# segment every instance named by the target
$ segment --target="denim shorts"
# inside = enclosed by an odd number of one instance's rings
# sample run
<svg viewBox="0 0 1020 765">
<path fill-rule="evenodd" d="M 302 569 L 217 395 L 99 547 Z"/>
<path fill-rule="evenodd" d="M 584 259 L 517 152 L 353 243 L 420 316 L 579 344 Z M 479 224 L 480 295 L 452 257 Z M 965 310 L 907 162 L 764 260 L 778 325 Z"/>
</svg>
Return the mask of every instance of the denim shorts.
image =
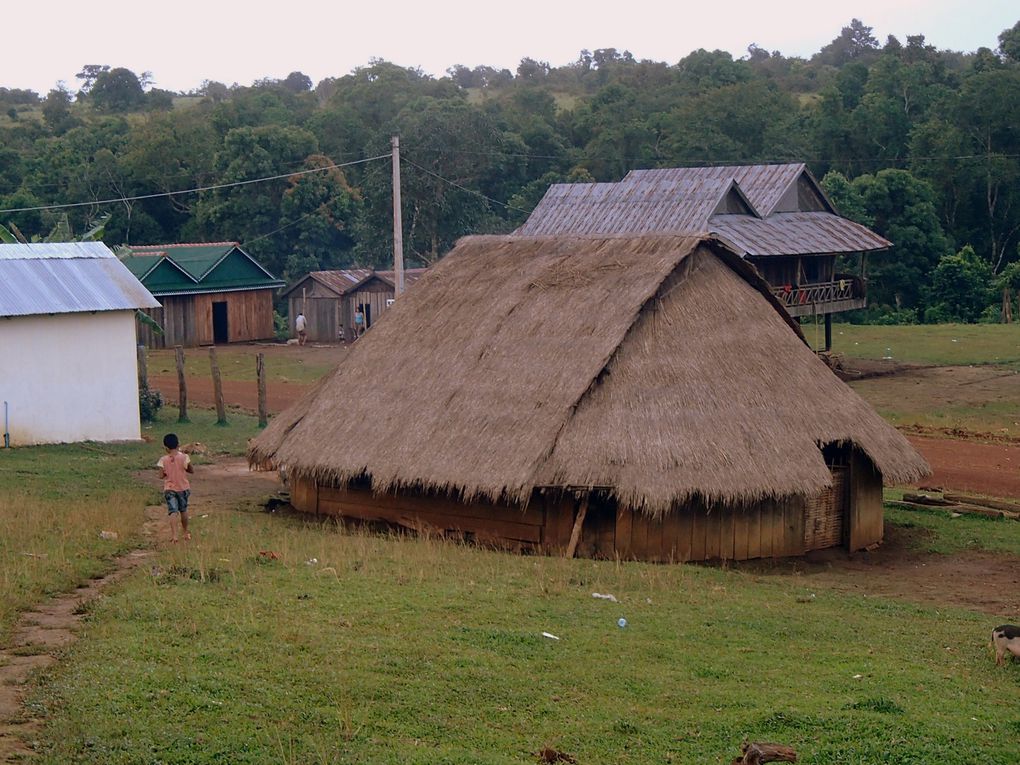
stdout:
<svg viewBox="0 0 1020 765">
<path fill-rule="evenodd" d="M 190 494 L 190 490 L 185 490 L 180 492 L 172 491 L 164 491 L 164 496 L 168 509 L 168 516 L 177 513 L 186 513 L 188 509 L 188 503 Z"/>
</svg>

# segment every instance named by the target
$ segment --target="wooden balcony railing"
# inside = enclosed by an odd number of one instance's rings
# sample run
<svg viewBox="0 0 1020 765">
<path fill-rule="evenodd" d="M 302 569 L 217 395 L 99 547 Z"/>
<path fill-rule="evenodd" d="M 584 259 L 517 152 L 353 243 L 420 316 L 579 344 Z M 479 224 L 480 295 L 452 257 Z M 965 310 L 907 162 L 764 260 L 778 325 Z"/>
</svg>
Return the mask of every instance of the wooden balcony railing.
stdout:
<svg viewBox="0 0 1020 765">
<path fill-rule="evenodd" d="M 840 303 L 847 301 L 863 300 L 865 296 L 864 285 L 860 278 L 848 275 L 842 276 L 834 281 L 796 286 L 789 285 L 773 287 L 773 293 L 782 304 L 789 309 L 814 306 L 822 307 L 828 304 Z"/>
</svg>

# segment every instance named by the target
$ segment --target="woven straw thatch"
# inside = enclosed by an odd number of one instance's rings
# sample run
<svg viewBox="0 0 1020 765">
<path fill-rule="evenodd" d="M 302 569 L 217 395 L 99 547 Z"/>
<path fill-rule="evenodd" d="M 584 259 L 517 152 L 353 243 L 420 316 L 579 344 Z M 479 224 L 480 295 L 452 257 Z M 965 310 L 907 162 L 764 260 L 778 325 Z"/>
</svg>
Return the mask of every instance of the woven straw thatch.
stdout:
<svg viewBox="0 0 1020 765">
<path fill-rule="evenodd" d="M 834 375 L 803 342 L 752 269 L 715 241 L 680 237 L 472 237 L 463 240 L 353 347 L 344 362 L 302 401 L 273 421 L 248 452 L 253 465 L 275 464 L 324 484 L 369 476 L 376 491 L 418 488 L 524 503 L 539 486 L 603 487 L 626 505 L 657 514 L 693 496 L 729 502 L 820 492 L 832 480 L 817 445 L 832 442 L 852 443 L 868 454 L 889 481 L 908 481 L 927 473 L 927 466 L 903 438 Z"/>
</svg>

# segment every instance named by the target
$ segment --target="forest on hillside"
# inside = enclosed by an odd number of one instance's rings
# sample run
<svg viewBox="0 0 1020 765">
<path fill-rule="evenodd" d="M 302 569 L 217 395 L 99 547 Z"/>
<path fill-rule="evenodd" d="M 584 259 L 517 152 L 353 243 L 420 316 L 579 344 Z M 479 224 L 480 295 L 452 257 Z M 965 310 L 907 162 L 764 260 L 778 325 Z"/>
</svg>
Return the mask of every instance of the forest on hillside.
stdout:
<svg viewBox="0 0 1020 765">
<path fill-rule="evenodd" d="M 275 273 L 290 279 L 315 269 L 387 265 L 392 253 L 390 136 L 401 137 L 404 248 L 409 266 L 435 262 L 464 234 L 509 231 L 521 223 L 552 182 L 619 181 L 631 168 L 806 161 L 842 212 L 896 243 L 893 251 L 869 260 L 870 320 L 906 322 L 998 320 L 1004 288 L 1020 291 L 1020 22 L 975 52 L 939 51 L 920 35 L 878 41 L 865 23 L 855 19 L 811 58 L 786 57 L 751 44 L 741 59 L 721 51 L 696 50 L 675 63 L 640 60 L 618 49 L 582 50 L 574 63 L 559 68 L 525 57 L 515 70 L 454 66 L 441 78 L 379 60 L 316 84 L 300 72 L 243 86 L 207 81 L 191 93 L 174 93 L 150 86 L 150 75 L 107 65 L 84 65 L 73 90 L 60 84 L 44 96 L 26 89 L 0 88 L 0 222 L 27 238 L 44 237 L 66 216 L 78 234 L 105 219 L 104 239 L 109 245 L 238 240 Z M 184 193 L 166 194 L 271 176 L 277 180 Z M 73 203 L 66 209 L 29 209 Z"/>
</svg>

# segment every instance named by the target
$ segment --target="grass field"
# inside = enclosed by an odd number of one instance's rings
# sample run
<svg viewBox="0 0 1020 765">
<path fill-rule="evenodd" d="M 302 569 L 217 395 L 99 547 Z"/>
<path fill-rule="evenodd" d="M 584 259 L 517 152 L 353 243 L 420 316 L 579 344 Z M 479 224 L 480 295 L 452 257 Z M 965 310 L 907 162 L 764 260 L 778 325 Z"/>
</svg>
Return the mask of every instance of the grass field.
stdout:
<svg viewBox="0 0 1020 765">
<path fill-rule="evenodd" d="M 1015 756 L 1020 716 L 1014 702 L 1020 667 L 994 668 L 987 646 L 988 618 L 963 611 L 821 592 L 813 599 L 796 577 L 765 577 L 695 566 L 662 566 L 507 555 L 434 540 L 377 537 L 260 513 L 222 513 L 209 518 L 197 544 L 164 553 L 157 574 L 139 573 L 89 611 L 87 634 L 58 668 L 45 676 L 30 704 L 49 716 L 45 762 L 162 763 L 512 763 L 535 761 L 530 753 L 548 745 L 588 762 L 727 763 L 744 738 L 776 740 L 795 746 L 809 763 L 1005 763 Z M 591 598 L 593 591 L 614 593 L 618 605 Z M 259 550 L 275 550 L 280 560 L 261 559 Z"/>
<path fill-rule="evenodd" d="M 584 762 L 728 763 L 744 738 L 778 740 L 798 748 L 805 763 L 1010 763 L 1020 728 L 1015 702 L 1020 665 L 996 669 L 987 648 L 989 617 L 959 610 L 819 590 L 796 576 L 762 576 L 747 571 L 507 555 L 438 540 L 367 535 L 288 516 L 224 509 L 201 521 L 193 544 L 160 551 L 155 570 L 139 570 L 88 608 L 85 635 L 56 667 L 39 676 L 28 706 L 46 719 L 42 763 L 521 763 L 547 744 Z M 0 493 L 18 487 L 21 504 L 66 504 L 86 492 L 93 507 L 123 497 L 115 509 L 128 540 L 153 492 L 135 485 L 134 472 L 153 463 L 161 449 L 154 443 L 117 446 L 64 446 L 16 450 L 1 456 Z M 893 511 L 893 523 L 925 531 L 922 544 L 944 551 L 978 549 L 1020 550 L 1020 524 Z M 218 429 L 210 413 L 197 411 L 192 426 L 158 423 L 151 434 L 177 428 L 184 440 L 202 440 L 216 453 L 238 453 L 255 429 L 249 419 Z M 84 528 L 65 544 L 67 554 L 103 566 L 111 551 L 91 547 L 95 528 Z M 33 579 L 32 594 L 75 584 L 75 574 Z M 592 599 L 591 592 L 613 592 L 619 604 Z M 276 561 L 258 555 L 264 549 L 278 553 Z"/>
<path fill-rule="evenodd" d="M 892 326 L 833 324 L 833 350 L 850 358 L 881 359 L 889 356 L 898 362 L 919 364 L 952 365 L 990 364 L 1020 369 L 1020 324 L 932 325 L 912 325 Z M 801 327 L 809 341 L 817 347 L 814 324 L 805 324 Z"/>
<path fill-rule="evenodd" d="M 141 512 L 145 505 L 158 501 L 158 495 L 135 480 L 136 471 L 153 466 L 162 452 L 161 440 L 164 433 L 173 430 L 179 433 L 183 442 L 200 441 L 214 444 L 217 451 L 239 455 L 258 428 L 253 418 L 233 414 L 228 429 L 215 426 L 215 414 L 199 410 L 192 414 L 193 423 L 178 425 L 167 411 L 162 419 L 144 430 L 152 442 L 143 444 L 85 444 L 45 446 L 0 451 L 0 516 L 3 520 L 3 532 L 0 536 L 0 639 L 7 635 L 18 612 L 47 594 L 73 589 L 77 584 L 106 572 L 117 554 L 140 543 Z M 117 532 L 117 541 L 101 540 L 98 533 L 104 530 Z"/>
<path fill-rule="evenodd" d="M 299 348 L 295 346 L 275 345 L 260 346 L 250 345 L 232 345 L 217 348 L 217 357 L 223 380 L 256 381 L 256 353 L 261 352 L 265 353 L 267 382 L 291 382 L 311 384 L 336 366 L 345 352 L 344 348 L 312 347 Z M 188 377 L 210 379 L 211 371 L 208 349 L 194 348 L 185 350 L 185 367 Z M 147 363 L 149 375 L 176 375 L 175 351 L 171 350 L 149 350 Z"/>
</svg>

